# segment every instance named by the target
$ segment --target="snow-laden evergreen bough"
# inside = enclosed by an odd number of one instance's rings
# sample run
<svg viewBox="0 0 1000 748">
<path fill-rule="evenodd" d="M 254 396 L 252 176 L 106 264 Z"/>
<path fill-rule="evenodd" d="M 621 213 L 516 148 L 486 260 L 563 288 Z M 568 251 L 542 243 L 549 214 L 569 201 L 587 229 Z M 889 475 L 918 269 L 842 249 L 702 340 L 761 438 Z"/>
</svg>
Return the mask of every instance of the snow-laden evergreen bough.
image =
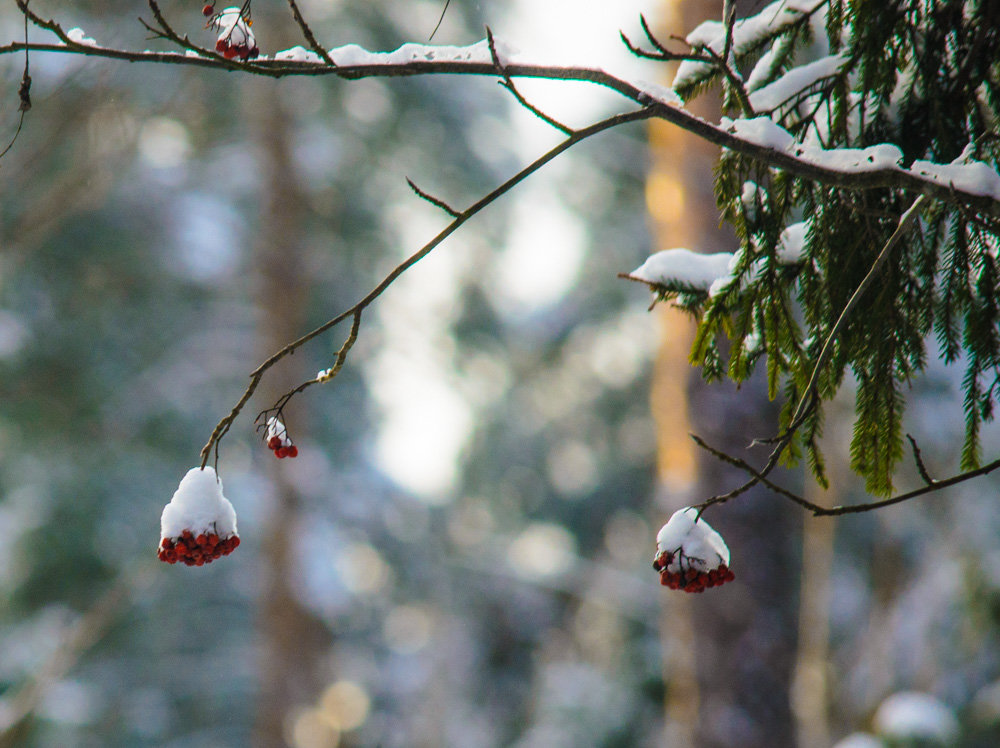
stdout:
<svg viewBox="0 0 1000 748">
<path fill-rule="evenodd" d="M 747 482 L 694 508 L 679 515 L 701 534 L 706 507 L 733 499 L 758 482 L 820 516 L 869 511 L 941 489 L 999 468 L 1000 460 L 982 461 L 980 430 L 994 415 L 994 397 L 1000 385 L 1000 277 L 996 253 L 1000 231 L 1000 137 L 1000 4 L 981 0 L 854 2 L 843 0 L 778 0 L 739 20 L 734 15 L 698 26 L 668 48 L 641 18 L 642 45 L 621 36 L 631 51 L 650 60 L 681 63 L 671 87 L 625 79 L 598 68 L 536 64 L 492 38 L 462 48 L 407 44 L 392 52 L 372 52 L 351 43 L 331 50 L 321 45 L 294 0 L 287 3 L 305 44 L 264 54 L 251 27 L 250 0 L 217 12 L 213 1 L 200 9 L 208 20 L 204 47 L 188 18 L 179 32 L 154 0 L 147 0 L 153 19 L 143 25 L 168 49 L 139 51 L 106 47 L 71 25 L 39 16 L 25 0 L 15 0 L 28 22 L 53 36 L 47 41 L 12 40 L 0 53 L 25 55 L 21 112 L 30 109 L 28 54 L 53 53 L 197 67 L 271 77 L 333 75 L 344 79 L 449 74 L 497 77 L 517 101 L 563 134 L 562 141 L 466 208 L 457 208 L 409 183 L 416 195 L 446 212 L 451 222 L 354 304 L 276 352 L 250 374 L 250 384 L 201 449 L 201 468 L 206 468 L 269 369 L 310 341 L 338 327 L 350 326 L 331 366 L 287 393 L 259 415 L 265 443 L 278 456 L 295 456 L 282 419 L 285 404 L 310 386 L 335 380 L 360 333 L 363 314 L 396 279 L 498 198 L 576 144 L 613 128 L 656 117 L 722 147 L 715 180 L 720 215 L 736 229 L 737 243 L 730 252 L 707 256 L 697 246 L 659 252 L 625 277 L 647 284 L 659 300 L 669 300 L 697 315 L 699 327 L 691 357 L 710 379 L 744 380 L 763 362 L 771 397 L 785 401 L 776 436 L 762 440 L 775 446 L 761 466 L 697 440 L 701 446 L 747 473 Z M 932 480 L 911 437 L 912 454 L 924 486 L 892 496 L 895 471 L 903 455 L 902 421 L 909 382 L 923 370 L 930 354 L 963 368 L 965 439 L 953 476 Z M 878 500 L 839 508 L 818 505 L 775 483 L 769 476 L 776 465 L 805 457 L 818 483 L 827 482 L 818 443 L 824 407 L 849 376 L 858 384 L 851 464 Z M 627 104 L 619 114 L 579 128 L 566 125 L 524 98 L 515 83 L 524 77 L 587 82 L 618 92 Z M 687 589 L 687 573 L 709 562 L 682 543 L 656 551 L 661 574 Z M 725 116 L 713 124 L 685 110 L 685 101 L 721 88 Z"/>
</svg>

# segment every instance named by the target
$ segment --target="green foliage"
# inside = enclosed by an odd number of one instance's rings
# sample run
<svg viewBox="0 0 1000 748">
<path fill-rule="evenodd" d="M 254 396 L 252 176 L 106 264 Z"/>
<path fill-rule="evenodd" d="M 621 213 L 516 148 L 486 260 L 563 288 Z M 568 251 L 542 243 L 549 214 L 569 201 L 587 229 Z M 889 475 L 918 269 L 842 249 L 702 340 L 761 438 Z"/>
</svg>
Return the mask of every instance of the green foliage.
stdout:
<svg viewBox="0 0 1000 748">
<path fill-rule="evenodd" d="M 833 74 L 809 84 L 767 114 L 803 144 L 827 148 L 863 148 L 887 142 L 900 147 L 904 167 L 919 159 L 945 164 L 960 157 L 998 167 L 997 124 L 1000 113 L 1000 7 L 996 3 L 949 0 L 937 2 L 862 0 L 848 5 L 833 0 L 749 44 L 734 44 L 735 62 L 743 81 L 766 54 L 764 69 L 754 70 L 755 89 L 778 79 L 786 71 L 825 54 L 840 54 L 843 61 Z M 700 313 L 700 327 L 691 357 L 709 378 L 745 379 L 764 359 L 770 396 L 786 396 L 781 428 L 787 428 L 841 313 L 917 195 L 888 187 L 860 192 L 822 186 L 727 151 L 720 160 L 716 183 L 718 206 L 739 237 L 733 280 L 723 291 L 686 303 Z M 889 494 L 902 449 L 902 423 L 907 383 L 924 369 L 932 334 L 945 361 L 964 367 L 966 433 L 960 465 L 966 470 L 979 465 L 981 425 L 994 417 L 994 396 L 1000 384 L 1000 310 L 998 306 L 997 223 L 953 202 L 929 206 L 897 247 L 833 342 L 830 356 L 816 376 L 815 387 L 820 403 L 833 397 L 849 372 L 857 385 L 855 424 L 850 461 L 873 494 Z M 822 458 L 815 445 L 822 421 L 821 404 L 803 423 L 786 457 L 793 461 L 804 452 L 815 476 L 823 482 Z M 807 222 L 802 261 L 785 266 L 776 261 L 783 229 L 795 221 Z M 686 79 L 683 94 L 692 95 L 715 83 L 730 88 L 717 69 Z M 726 93 L 722 102 L 729 116 L 747 116 L 732 103 L 738 98 Z"/>
</svg>

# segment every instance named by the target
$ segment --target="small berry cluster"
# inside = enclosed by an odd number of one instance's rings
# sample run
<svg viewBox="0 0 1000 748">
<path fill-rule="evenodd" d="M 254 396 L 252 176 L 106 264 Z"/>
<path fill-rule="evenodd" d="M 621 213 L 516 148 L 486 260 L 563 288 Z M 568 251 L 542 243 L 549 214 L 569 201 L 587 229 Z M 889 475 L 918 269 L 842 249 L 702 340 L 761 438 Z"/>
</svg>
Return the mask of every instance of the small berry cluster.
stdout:
<svg viewBox="0 0 1000 748">
<path fill-rule="evenodd" d="M 670 571 L 668 567 L 673 560 L 673 554 L 663 553 L 653 561 L 653 568 L 660 573 L 660 580 L 662 585 L 674 590 L 680 589 L 688 593 L 700 593 L 711 587 L 720 586 L 735 579 L 735 574 L 724 563 L 708 571 L 699 571 L 689 566 L 687 570 Z"/>
<path fill-rule="evenodd" d="M 157 557 L 162 561 L 171 564 L 180 562 L 188 566 L 202 566 L 224 555 L 228 555 L 240 545 L 239 535 L 233 534 L 226 538 L 221 538 L 215 533 L 201 533 L 195 537 L 190 530 L 184 530 L 178 538 L 162 538 L 160 544 Z"/>
<path fill-rule="evenodd" d="M 219 39 L 216 44 L 216 51 L 223 55 L 227 59 L 239 58 L 244 61 L 255 59 L 259 56 L 259 50 L 256 45 L 249 47 L 245 44 L 234 44 L 224 39 Z"/>
<path fill-rule="evenodd" d="M 260 55 L 251 27 L 253 21 L 249 18 L 248 3 L 244 8 L 230 7 L 216 14 L 214 2 L 203 6 L 202 13 L 209 19 L 208 27 L 219 31 L 218 39 L 215 47 L 216 51 L 227 59 L 233 59 L 238 58 L 244 61 L 255 59 Z"/>
<path fill-rule="evenodd" d="M 265 432 L 264 437 L 268 448 L 272 450 L 278 459 L 298 457 L 298 450 L 289 437 L 285 426 L 278 416 L 274 415 L 268 418 L 263 426 L 258 426 L 258 430 L 263 428 Z"/>
<path fill-rule="evenodd" d="M 277 458 L 282 459 L 287 457 L 294 458 L 298 456 L 298 449 L 287 437 L 283 438 L 276 435 L 269 438 L 267 444 L 268 448 L 272 450 Z"/>
</svg>

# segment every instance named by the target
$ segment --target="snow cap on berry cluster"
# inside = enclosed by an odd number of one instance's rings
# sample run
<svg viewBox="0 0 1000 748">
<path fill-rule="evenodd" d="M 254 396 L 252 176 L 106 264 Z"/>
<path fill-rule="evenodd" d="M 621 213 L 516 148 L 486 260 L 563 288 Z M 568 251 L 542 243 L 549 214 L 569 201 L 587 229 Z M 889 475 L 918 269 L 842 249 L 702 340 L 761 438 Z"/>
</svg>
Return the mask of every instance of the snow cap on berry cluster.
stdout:
<svg viewBox="0 0 1000 748">
<path fill-rule="evenodd" d="M 241 8 L 234 6 L 223 9 L 215 18 L 214 25 L 220 31 L 218 39 L 228 41 L 232 46 L 244 45 L 251 47 L 255 46 L 255 39 L 252 31 L 244 19 L 242 13 Z"/>
<path fill-rule="evenodd" d="M 241 8 L 233 6 L 225 9 L 210 19 L 209 25 L 219 32 L 215 50 L 229 59 L 236 57 L 244 60 L 257 58 L 259 52 L 254 35 L 250 27 L 250 23 L 244 16 Z"/>
<path fill-rule="evenodd" d="M 706 571 L 722 565 L 728 566 L 730 561 L 730 551 L 721 536 L 703 519 L 698 519 L 698 509 L 690 507 L 676 511 L 657 534 L 657 556 L 667 553 L 674 556 L 668 567 L 671 572 L 679 570 L 682 562 Z"/>
<path fill-rule="evenodd" d="M 266 423 L 265 442 L 270 450 L 272 450 L 278 459 L 287 457 L 296 458 L 299 451 L 288 436 L 286 427 L 277 416 L 271 416 Z"/>
<path fill-rule="evenodd" d="M 660 573 L 661 584 L 671 589 L 679 589 L 689 593 L 700 593 L 711 587 L 719 586 L 733 580 L 735 576 L 729 567 L 730 553 L 720 535 L 703 520 L 698 519 L 698 509 L 688 507 L 675 513 L 657 534 L 657 548 L 653 563 L 654 569 Z"/>
<path fill-rule="evenodd" d="M 287 429 L 281 420 L 276 416 L 272 416 L 266 420 L 266 426 L 265 441 L 270 443 L 272 438 L 279 438 L 281 446 L 290 446 L 292 442 L 287 435 Z"/>
<path fill-rule="evenodd" d="M 223 495 L 221 482 L 212 467 L 190 469 L 180 483 L 169 503 L 165 506 L 161 516 L 161 539 L 177 539 L 187 530 L 194 535 L 213 533 L 224 539 L 237 534 L 236 514 L 232 505 Z"/>
</svg>

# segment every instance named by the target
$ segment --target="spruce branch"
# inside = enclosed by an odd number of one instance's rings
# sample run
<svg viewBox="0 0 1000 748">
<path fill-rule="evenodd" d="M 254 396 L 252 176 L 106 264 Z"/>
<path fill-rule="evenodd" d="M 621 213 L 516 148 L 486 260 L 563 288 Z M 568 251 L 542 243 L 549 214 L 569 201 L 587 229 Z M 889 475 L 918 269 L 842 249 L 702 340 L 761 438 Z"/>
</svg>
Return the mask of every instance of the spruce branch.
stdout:
<svg viewBox="0 0 1000 748">
<path fill-rule="evenodd" d="M 800 427 L 818 406 L 821 398 L 817 385 L 821 373 L 827 366 L 832 355 L 834 342 L 842 332 L 848 319 L 885 264 L 892 251 L 909 230 L 919 211 L 928 198 L 921 194 L 901 217 L 895 230 L 880 251 L 868 272 L 849 299 L 825 340 L 806 386 L 790 419 L 789 426 L 783 434 L 769 441 L 776 443 L 763 468 L 757 471 L 739 458 L 728 456 L 731 463 L 742 468 L 752 476 L 747 481 L 728 492 L 711 497 L 699 505 L 702 511 L 709 506 L 726 502 L 744 493 L 762 481 L 778 493 L 787 494 L 784 490 L 776 490 L 766 479 L 776 466 Z M 696 443 L 714 454 L 714 450 L 696 435 Z"/>
</svg>

